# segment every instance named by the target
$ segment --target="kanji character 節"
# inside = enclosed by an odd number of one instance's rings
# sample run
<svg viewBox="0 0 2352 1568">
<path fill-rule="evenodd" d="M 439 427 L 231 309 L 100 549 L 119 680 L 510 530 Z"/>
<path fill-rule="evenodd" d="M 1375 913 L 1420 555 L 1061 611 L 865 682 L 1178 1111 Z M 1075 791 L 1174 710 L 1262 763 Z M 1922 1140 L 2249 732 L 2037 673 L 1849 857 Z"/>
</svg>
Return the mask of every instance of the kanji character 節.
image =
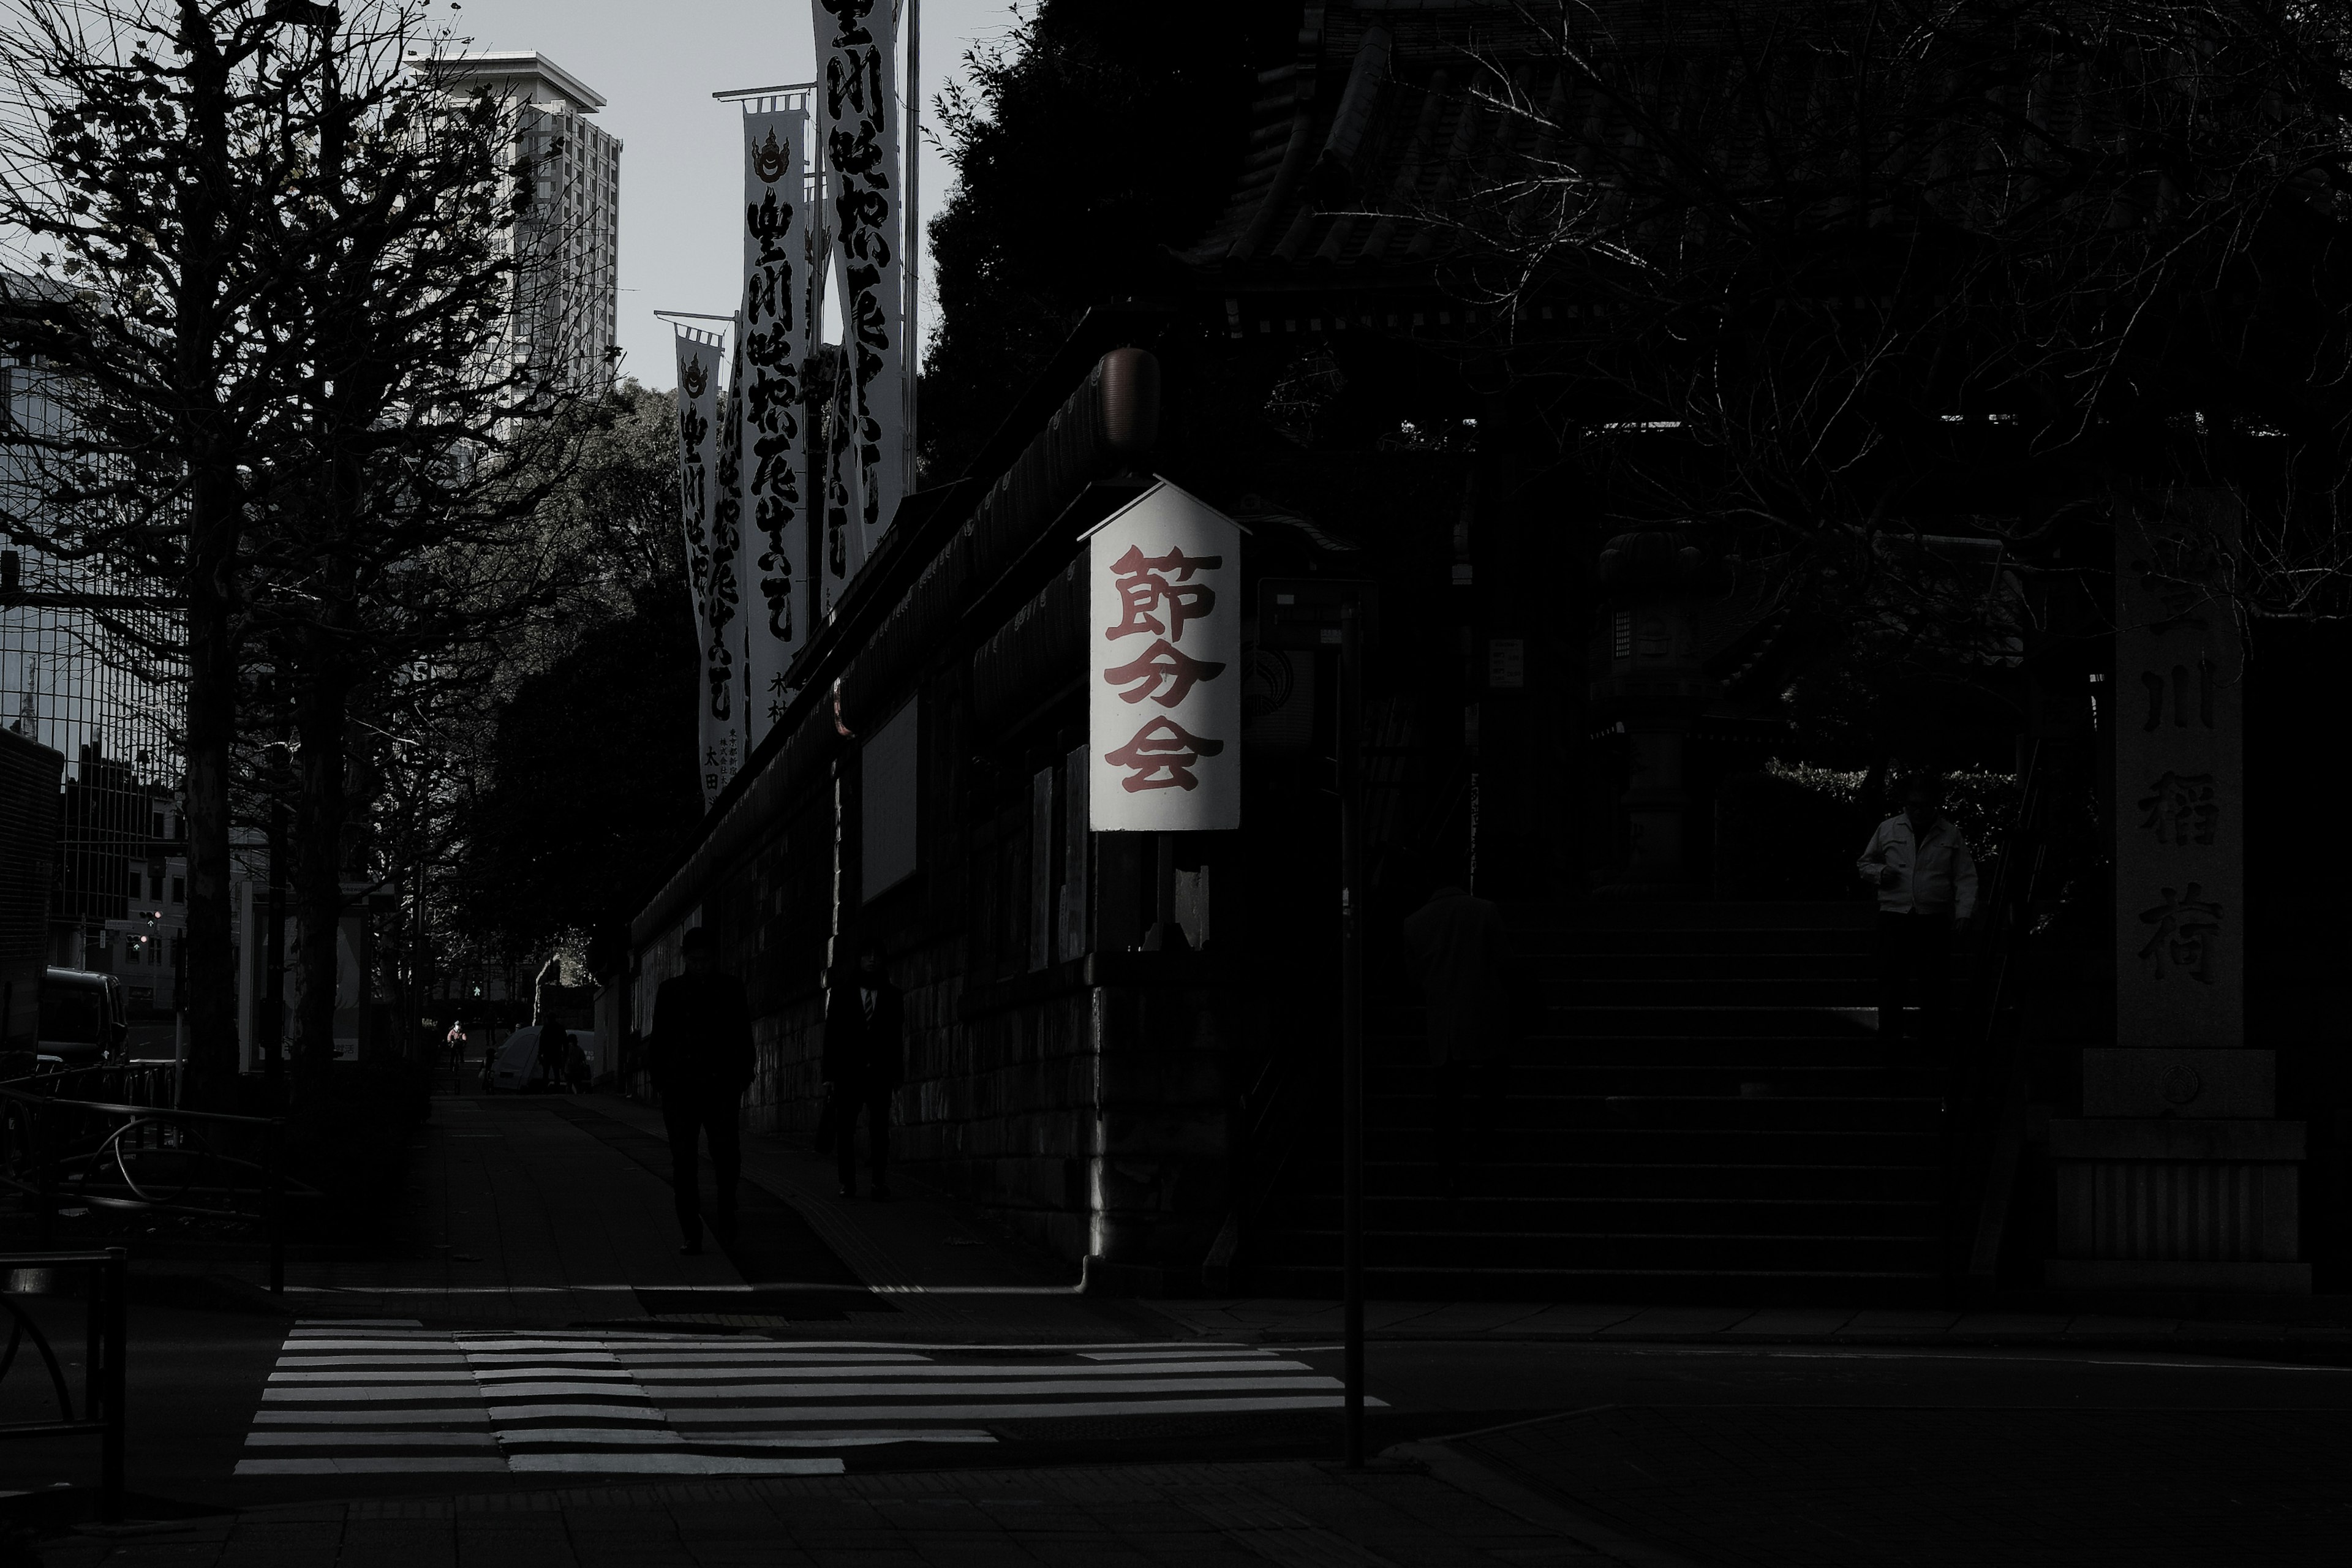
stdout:
<svg viewBox="0 0 2352 1568">
<path fill-rule="evenodd" d="M 1205 617 L 1214 608 L 1215 593 L 1208 584 L 1189 581 L 1194 571 L 1221 568 L 1223 556 L 1188 557 L 1179 548 L 1157 557 L 1146 557 L 1139 546 L 1132 546 L 1111 564 L 1120 602 L 1120 620 L 1103 633 L 1108 640 L 1146 631 L 1179 642 L 1186 622 Z M 1164 606 L 1166 616 L 1164 624 L 1159 615 Z"/>
</svg>

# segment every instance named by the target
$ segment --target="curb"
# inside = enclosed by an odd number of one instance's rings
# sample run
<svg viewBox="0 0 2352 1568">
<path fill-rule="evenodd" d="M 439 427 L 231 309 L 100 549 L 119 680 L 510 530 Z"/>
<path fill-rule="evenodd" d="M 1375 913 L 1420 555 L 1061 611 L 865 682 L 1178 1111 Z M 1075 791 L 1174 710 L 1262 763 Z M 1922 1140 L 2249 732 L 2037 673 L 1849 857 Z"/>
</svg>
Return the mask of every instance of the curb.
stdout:
<svg viewBox="0 0 2352 1568">
<path fill-rule="evenodd" d="M 236 1277 L 223 1274 L 198 1275 L 164 1272 L 141 1272 L 134 1268 L 127 1274 L 127 1298 L 140 1305 L 288 1319 L 298 1315 L 292 1301 Z"/>
<path fill-rule="evenodd" d="M 1769 1334 L 1639 1332 L 1537 1332 L 1392 1330 L 1366 1331 L 1367 1343 L 1665 1345 L 1704 1345 L 1727 1349 L 1785 1347 L 1878 1349 L 2137 1351 L 2231 1356 L 2298 1354 L 2352 1364 L 2352 1333 L 2299 1334 L 2282 1330 L 2254 1332 L 2162 1335 L 2144 1333 L 1915 1335 L 1862 1332 L 1827 1336 Z M 1341 1331 L 1336 1326 L 1323 1330 L 1242 1330 L 1200 1334 L 1204 1339 L 1233 1339 L 1267 1346 L 1335 1343 Z"/>
<path fill-rule="evenodd" d="M 1469 1432 L 1445 1438 L 1400 1444 L 1383 1451 L 1380 1458 L 1420 1465 L 1433 1476 L 1491 1506 L 1634 1568 L 1704 1568 L 1695 1561 L 1628 1536 L 1572 1510 L 1454 1449 L 1452 1444 L 1482 1432 Z M 1481 1430 L 1490 1431 L 1564 1419 L 1589 1413 L 1581 1409 Z"/>
</svg>

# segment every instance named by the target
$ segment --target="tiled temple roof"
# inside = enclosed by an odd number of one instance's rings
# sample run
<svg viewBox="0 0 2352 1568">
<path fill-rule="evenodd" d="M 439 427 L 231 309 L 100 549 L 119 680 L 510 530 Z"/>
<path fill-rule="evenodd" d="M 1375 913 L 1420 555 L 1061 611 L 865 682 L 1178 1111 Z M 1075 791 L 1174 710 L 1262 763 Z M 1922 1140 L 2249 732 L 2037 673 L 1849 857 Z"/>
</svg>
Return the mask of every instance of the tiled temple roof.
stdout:
<svg viewBox="0 0 2352 1568">
<path fill-rule="evenodd" d="M 1762 0 L 1677 8 L 1672 0 L 1579 0 L 1577 45 L 1614 56 L 1617 79 L 1645 101 L 1649 130 L 1629 121 L 1623 106 L 1559 63 L 1559 38 L 1539 27 L 1543 9 L 1486 0 L 1339 0 L 1306 8 L 1297 59 L 1260 74 L 1249 147 L 1223 210 L 1182 257 L 1205 286 L 1230 293 L 1307 287 L 1319 291 L 1427 287 L 1451 245 L 1443 218 L 1450 203 L 1538 163 L 1570 164 L 1607 181 L 1610 163 L 1655 133 L 1682 137 L 1736 186 L 1745 181 L 1768 200 L 1797 182 L 1842 178 L 1843 171 L 1767 164 L 1788 148 L 1754 117 L 1752 92 L 1733 58 L 1772 35 L 1768 95 L 1783 106 L 1780 128 L 1805 122 L 1809 106 L 1841 100 L 1850 89 L 1837 36 L 1848 26 L 1873 26 L 1860 0 L 1850 13 L 1833 0 Z M 1843 163 L 1858 152 L 1882 160 L 1881 174 L 1916 181 L 1938 220 L 1967 226 L 1969 197 L 1949 180 L 1989 156 L 2011 163 L 2021 148 L 1994 149 L 1983 123 L 1950 122 L 1928 140 L 1897 119 L 1886 129 L 1914 140 L 1870 150 L 1839 139 L 1813 143 Z M 2086 149 L 2102 139 L 2109 108 L 2095 100 L 2124 84 L 2064 68 L 2035 78 L 2018 103 L 2044 148 Z M 1726 16 L 1750 31 L 1738 45 L 1722 31 Z M 1790 28 L 1779 36 L 1769 13 L 1787 3 Z"/>
<path fill-rule="evenodd" d="M 1556 155 L 1557 126 L 1577 123 L 1585 141 L 1626 133 L 1622 113 L 1574 89 L 1536 9 L 1494 0 L 1341 0 L 1306 7 L 1295 61 L 1259 74 L 1249 147 L 1224 209 L 1183 258 L 1222 285 L 1316 270 L 1325 281 L 1385 286 L 1423 279 L 1448 246 L 1441 226 L 1424 219 L 1503 172 Z M 1661 0 L 1584 0 L 1578 14 L 1635 47 L 1661 39 Z M 1706 22 L 1678 18 L 1673 25 L 1673 47 L 1706 50 L 1713 29 Z M 1511 113 L 1496 105 L 1507 79 L 1507 95 L 1534 113 Z"/>
<path fill-rule="evenodd" d="M 1412 215 L 1441 205 L 1467 174 L 1514 152 L 1534 151 L 1535 137 L 1526 120 L 1496 113 L 1471 101 L 1465 90 L 1479 68 L 1476 58 L 1532 57 L 1538 41 L 1517 8 L 1481 0 L 1360 0 L 1355 4 L 1307 7 L 1296 61 L 1260 74 L 1248 151 L 1225 208 L 1183 259 L 1224 282 L 1321 264 L 1393 284 L 1399 271 L 1424 271 L 1442 241 L 1436 229 Z"/>
</svg>

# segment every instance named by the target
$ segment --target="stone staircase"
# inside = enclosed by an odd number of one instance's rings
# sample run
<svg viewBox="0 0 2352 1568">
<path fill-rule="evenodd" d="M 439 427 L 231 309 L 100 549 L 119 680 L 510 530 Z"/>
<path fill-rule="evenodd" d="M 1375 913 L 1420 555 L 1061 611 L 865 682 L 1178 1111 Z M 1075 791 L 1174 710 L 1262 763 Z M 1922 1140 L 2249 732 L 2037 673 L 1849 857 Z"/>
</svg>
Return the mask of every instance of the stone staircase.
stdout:
<svg viewBox="0 0 2352 1568">
<path fill-rule="evenodd" d="M 1377 1297 L 1926 1303 L 1938 1299 L 1944 1279 L 1943 1140 L 1936 1075 L 1915 1058 L 1890 1061 L 1877 1045 L 1870 982 L 1870 905 L 1861 903 L 1631 904 L 1507 911 L 1522 961 L 1542 990 L 1543 1026 L 1517 1049 L 1498 1124 L 1481 1132 L 1469 1106 L 1465 1146 L 1485 1155 L 1449 1198 L 1438 1156 L 1434 1069 L 1424 1064 L 1418 1002 L 1373 991 L 1367 1038 L 1367 1289 Z M 1318 1094 L 1291 1108 L 1288 1154 L 1243 1237 L 1243 1280 L 1253 1292 L 1333 1294 L 1339 1283 L 1340 1204 L 1336 1075 L 1315 1074 Z"/>
</svg>

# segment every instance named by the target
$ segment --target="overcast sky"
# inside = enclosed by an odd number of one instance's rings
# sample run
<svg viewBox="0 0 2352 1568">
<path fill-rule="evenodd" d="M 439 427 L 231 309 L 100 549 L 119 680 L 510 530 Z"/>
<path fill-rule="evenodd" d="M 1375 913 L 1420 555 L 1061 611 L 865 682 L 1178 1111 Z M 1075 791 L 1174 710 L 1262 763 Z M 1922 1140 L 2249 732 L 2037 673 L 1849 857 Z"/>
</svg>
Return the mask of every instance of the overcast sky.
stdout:
<svg viewBox="0 0 2352 1568">
<path fill-rule="evenodd" d="M 607 99 L 597 121 L 625 142 L 620 181 L 619 338 L 625 352 L 622 371 L 656 388 L 675 384 L 669 328 L 651 314 L 658 309 L 730 313 L 740 288 L 740 254 L 737 212 L 741 177 L 737 108 L 711 100 L 713 90 L 812 80 L 814 47 L 808 0 L 467 0 L 446 12 L 475 49 L 539 51 Z M 1000 37 L 1012 25 L 1007 0 L 921 0 L 925 124 L 932 122 L 931 104 L 974 40 Z M 945 161 L 926 146 L 918 194 L 926 216 L 936 211 L 950 175 Z M 927 339 L 935 317 L 925 256 L 921 327 Z"/>
</svg>

